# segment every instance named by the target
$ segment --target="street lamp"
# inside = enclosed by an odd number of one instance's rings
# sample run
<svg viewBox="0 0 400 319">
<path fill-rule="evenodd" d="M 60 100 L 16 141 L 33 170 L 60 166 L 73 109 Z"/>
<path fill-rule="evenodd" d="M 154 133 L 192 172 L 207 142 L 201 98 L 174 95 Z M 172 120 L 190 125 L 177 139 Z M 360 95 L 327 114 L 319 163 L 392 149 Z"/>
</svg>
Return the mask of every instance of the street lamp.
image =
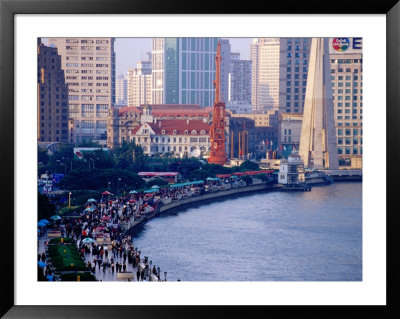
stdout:
<svg viewBox="0 0 400 319">
<path fill-rule="evenodd" d="M 110 187 L 111 183 L 109 180 L 108 184 L 108 188 L 110 191 Z"/>
<path fill-rule="evenodd" d="M 117 194 L 119 194 L 119 183 L 121 180 L 121 178 L 118 178 L 117 183 Z"/>
<path fill-rule="evenodd" d="M 166 280 L 167 272 L 165 270 L 164 274 L 165 278 L 165 282 Z"/>
</svg>

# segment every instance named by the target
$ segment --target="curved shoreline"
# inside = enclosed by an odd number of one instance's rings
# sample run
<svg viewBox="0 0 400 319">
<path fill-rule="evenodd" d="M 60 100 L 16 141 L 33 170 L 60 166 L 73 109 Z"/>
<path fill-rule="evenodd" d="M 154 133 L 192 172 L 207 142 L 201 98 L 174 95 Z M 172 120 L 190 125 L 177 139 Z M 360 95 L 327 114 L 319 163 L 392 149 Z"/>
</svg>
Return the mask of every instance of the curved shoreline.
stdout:
<svg viewBox="0 0 400 319">
<path fill-rule="evenodd" d="M 133 220 L 127 223 L 120 223 L 121 228 L 127 233 L 132 231 L 138 226 L 153 218 L 154 218 L 167 211 L 177 208 L 179 208 L 193 204 L 198 204 L 205 201 L 226 197 L 232 195 L 239 194 L 252 193 L 262 191 L 273 191 L 280 190 L 281 186 L 276 184 L 272 185 L 264 183 L 259 184 L 246 186 L 244 187 L 226 190 L 220 190 L 216 192 L 208 193 L 200 195 L 190 197 L 185 199 L 181 199 L 171 203 L 162 205 L 159 210 L 159 211 L 155 216 L 150 218 L 137 221 Z"/>
</svg>

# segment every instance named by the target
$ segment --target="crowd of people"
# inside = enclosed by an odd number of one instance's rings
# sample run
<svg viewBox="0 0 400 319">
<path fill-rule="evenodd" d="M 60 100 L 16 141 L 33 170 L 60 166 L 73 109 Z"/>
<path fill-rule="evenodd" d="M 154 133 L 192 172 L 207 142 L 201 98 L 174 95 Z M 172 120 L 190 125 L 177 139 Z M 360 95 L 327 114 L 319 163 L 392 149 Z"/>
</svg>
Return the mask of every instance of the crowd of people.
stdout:
<svg viewBox="0 0 400 319">
<path fill-rule="evenodd" d="M 112 199 L 109 195 L 103 197 L 100 201 L 93 199 L 88 200 L 86 207 L 81 216 L 76 218 L 70 217 L 64 218 L 55 225 L 61 230 L 63 237 L 72 238 L 75 242 L 81 257 L 85 262 L 89 270 L 100 280 L 106 279 L 115 280 L 118 273 L 132 272 L 136 274 L 136 280 L 141 281 L 160 279 L 160 269 L 154 265 L 152 269 L 147 257 L 142 258 L 141 253 L 134 245 L 130 236 L 125 235 L 119 224 L 128 222 L 139 216 L 144 216 L 148 208 L 155 210 L 161 205 L 166 202 L 180 199 L 189 193 L 191 197 L 194 194 L 199 195 L 212 189 L 221 186 L 221 182 L 215 180 L 202 183 L 188 184 L 181 187 L 158 187 L 149 192 L 141 193 L 136 192 Z M 44 252 L 38 260 L 45 258 Z"/>
</svg>

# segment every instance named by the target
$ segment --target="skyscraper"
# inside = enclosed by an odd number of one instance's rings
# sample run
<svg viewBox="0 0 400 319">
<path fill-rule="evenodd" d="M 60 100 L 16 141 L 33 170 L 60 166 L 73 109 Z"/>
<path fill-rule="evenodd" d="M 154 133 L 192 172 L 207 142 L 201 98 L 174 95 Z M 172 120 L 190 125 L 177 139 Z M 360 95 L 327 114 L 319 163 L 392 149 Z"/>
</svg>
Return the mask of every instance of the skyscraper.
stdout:
<svg viewBox="0 0 400 319">
<path fill-rule="evenodd" d="M 57 53 L 57 49 L 45 46 L 39 38 L 38 41 L 38 103 L 38 126 L 37 131 L 38 141 L 43 142 L 68 142 L 68 87 L 64 79 L 64 72 L 61 68 L 61 58 Z"/>
<path fill-rule="evenodd" d="M 362 38 L 331 38 L 329 44 L 330 55 L 331 75 L 333 89 L 335 116 L 335 123 L 337 135 L 338 155 L 341 158 L 361 157 L 362 153 L 362 136 L 363 100 L 362 73 L 363 69 L 362 64 L 363 59 L 362 50 Z"/>
<path fill-rule="evenodd" d="M 151 61 L 142 61 L 137 63 L 137 67 L 134 69 L 128 69 L 128 106 L 137 106 L 145 104 L 152 104 L 152 94 L 151 90 L 152 86 L 152 74 Z"/>
<path fill-rule="evenodd" d="M 283 112 L 290 112 L 301 113 L 303 109 L 307 79 L 309 52 L 309 38 L 259 38 L 254 40 L 250 47 L 252 66 L 252 99 L 253 111 L 258 113 L 273 109 Z"/>
<path fill-rule="evenodd" d="M 334 111 L 332 91 L 332 84 L 330 80 L 330 75 L 329 38 L 313 38 L 311 45 L 308 79 L 301 132 L 300 145 L 299 153 L 306 167 L 318 169 L 339 169 L 338 157 L 336 139 L 336 134 L 334 124 Z"/>
<path fill-rule="evenodd" d="M 58 53 L 62 58 L 62 68 L 65 74 L 65 80 L 68 85 L 68 90 L 69 116 L 73 121 L 70 134 L 74 143 L 79 143 L 85 140 L 91 140 L 98 141 L 102 144 L 106 144 L 106 122 L 108 111 L 115 103 L 115 63 L 114 38 L 49 38 L 48 42 L 50 46 L 57 47 Z"/>
<path fill-rule="evenodd" d="M 280 111 L 290 113 L 303 113 L 307 80 L 311 38 L 280 38 L 280 74 L 279 101 Z"/>
<path fill-rule="evenodd" d="M 250 48 L 250 52 L 252 63 L 252 98 L 253 112 L 262 112 L 268 110 L 279 108 L 279 87 L 280 65 L 280 38 L 259 38 L 252 41 Z"/>
<path fill-rule="evenodd" d="M 125 75 L 119 75 L 116 80 L 116 101 L 115 105 L 118 106 L 126 106 L 128 101 L 127 100 L 128 93 L 127 95 L 128 87 L 128 83 L 127 76 Z"/>
<path fill-rule="evenodd" d="M 251 83 L 252 79 L 251 75 L 252 67 L 252 60 L 240 60 L 240 53 L 231 53 L 231 64 L 230 71 L 228 79 L 228 94 L 227 109 L 234 111 L 237 113 L 248 113 L 252 111 L 251 106 Z"/>
<path fill-rule="evenodd" d="M 154 104 L 197 104 L 201 106 L 209 106 L 213 105 L 214 99 L 214 88 L 213 83 L 215 76 L 215 57 L 217 46 L 218 38 L 154 38 L 152 48 L 152 99 Z M 230 65 L 230 45 L 228 40 L 221 40 L 221 53 L 222 57 L 221 76 L 222 84 L 221 89 L 222 99 L 226 102 L 228 95 L 228 76 Z"/>
</svg>

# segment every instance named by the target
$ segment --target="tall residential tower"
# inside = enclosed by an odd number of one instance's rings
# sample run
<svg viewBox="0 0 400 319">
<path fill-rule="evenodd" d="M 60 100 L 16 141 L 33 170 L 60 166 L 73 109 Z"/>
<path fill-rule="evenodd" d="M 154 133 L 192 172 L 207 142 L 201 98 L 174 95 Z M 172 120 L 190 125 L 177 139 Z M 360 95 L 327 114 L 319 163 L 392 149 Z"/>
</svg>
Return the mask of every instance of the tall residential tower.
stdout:
<svg viewBox="0 0 400 319">
<path fill-rule="evenodd" d="M 72 143 L 78 143 L 88 140 L 98 141 L 101 144 L 106 144 L 106 121 L 108 113 L 108 109 L 114 106 L 115 102 L 115 63 L 114 38 L 49 38 L 48 42 L 50 46 L 57 47 L 58 53 L 62 58 L 62 68 L 65 74 L 65 80 L 68 85 L 68 94 L 69 116 L 73 123 L 70 127 L 70 138 Z"/>
<path fill-rule="evenodd" d="M 37 50 L 38 58 L 38 116 L 38 133 L 37 137 L 39 142 L 68 142 L 68 87 L 64 79 L 64 72 L 61 68 L 61 57 L 57 54 L 57 49 L 45 46 L 39 38 Z"/>
<path fill-rule="evenodd" d="M 215 54 L 216 54 L 218 38 L 154 38 L 152 46 L 152 101 L 156 104 L 197 104 L 203 107 L 213 105 L 214 99 L 214 90 L 213 81 L 215 77 Z M 222 100 L 226 101 L 228 97 L 228 75 L 230 67 L 230 45 L 228 40 L 221 40 L 221 54 L 222 58 L 221 71 L 221 90 Z"/>
</svg>

